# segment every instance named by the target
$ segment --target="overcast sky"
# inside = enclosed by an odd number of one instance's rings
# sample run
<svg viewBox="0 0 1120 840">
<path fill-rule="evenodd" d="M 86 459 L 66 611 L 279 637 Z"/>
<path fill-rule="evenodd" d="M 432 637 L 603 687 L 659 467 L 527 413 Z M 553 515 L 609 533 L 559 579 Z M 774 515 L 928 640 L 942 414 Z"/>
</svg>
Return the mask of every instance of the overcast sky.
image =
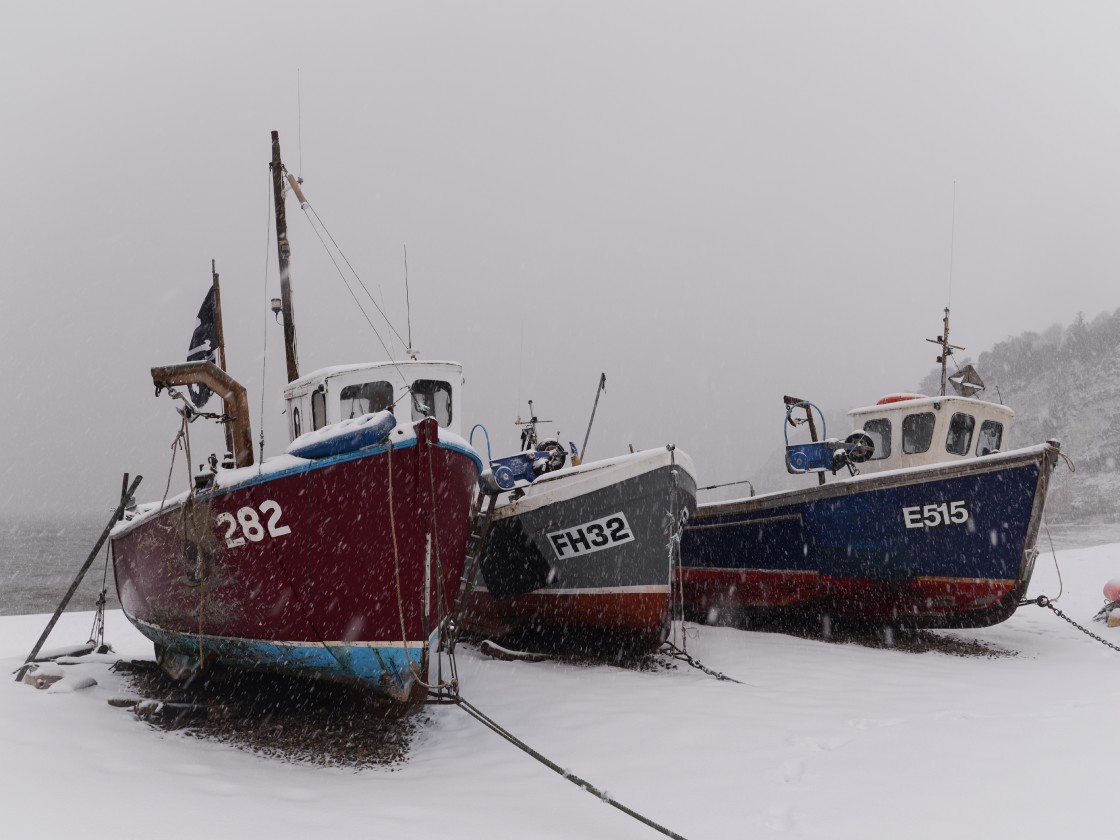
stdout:
<svg viewBox="0 0 1120 840">
<path fill-rule="evenodd" d="M 457 359 L 466 367 L 465 420 L 487 424 L 499 455 L 516 449 L 515 419 L 529 397 L 564 439 L 582 440 L 600 371 L 608 377 L 589 447 L 592 458 L 673 441 L 694 456 L 704 484 L 747 477 L 766 488 L 781 450 L 782 394 L 807 396 L 836 413 L 917 384 L 932 365 L 942 309 L 951 298 L 956 342 L 979 352 L 1007 336 L 1119 307 L 1120 7 L 1113 3 L 639 2 L 582 3 L 9 3 L 0 22 L 0 232 L 0 361 L 7 408 L 0 413 L 0 514 L 111 510 L 123 471 L 144 474 L 143 499 L 162 495 L 178 419 L 168 398 L 153 398 L 149 367 L 183 360 L 214 257 L 221 272 L 230 370 L 250 391 L 255 439 L 259 425 L 264 329 L 269 328 L 264 424 L 269 454 L 288 444 L 279 409 L 284 366 L 280 331 L 266 308 L 278 290 L 268 182 L 269 131 L 279 130 L 286 162 L 358 272 L 405 331 L 402 245 L 408 245 L 414 343 L 428 357 Z M 385 358 L 294 200 L 288 204 L 301 368 Z"/>
</svg>

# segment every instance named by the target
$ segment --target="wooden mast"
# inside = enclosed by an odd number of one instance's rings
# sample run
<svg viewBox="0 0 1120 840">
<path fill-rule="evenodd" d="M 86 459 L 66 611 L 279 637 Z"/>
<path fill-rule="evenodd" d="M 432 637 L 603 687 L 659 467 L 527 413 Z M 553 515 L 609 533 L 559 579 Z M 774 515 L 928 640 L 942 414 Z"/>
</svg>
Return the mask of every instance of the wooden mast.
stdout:
<svg viewBox="0 0 1120 840">
<path fill-rule="evenodd" d="M 215 318 L 216 337 L 219 350 L 218 365 L 221 370 L 228 372 L 221 304 L 221 297 L 219 275 L 216 270 L 216 261 L 212 258 L 212 285 L 214 292 Z M 224 423 L 224 431 L 227 452 L 235 454 L 234 429 L 230 423 Z"/>
<path fill-rule="evenodd" d="M 275 210 L 277 244 L 281 290 L 281 308 L 283 321 L 288 382 L 295 381 L 299 376 L 290 272 L 290 248 L 287 236 L 286 217 L 283 188 L 283 168 L 277 131 L 271 131 L 272 157 L 270 168 L 272 173 Z"/>
</svg>

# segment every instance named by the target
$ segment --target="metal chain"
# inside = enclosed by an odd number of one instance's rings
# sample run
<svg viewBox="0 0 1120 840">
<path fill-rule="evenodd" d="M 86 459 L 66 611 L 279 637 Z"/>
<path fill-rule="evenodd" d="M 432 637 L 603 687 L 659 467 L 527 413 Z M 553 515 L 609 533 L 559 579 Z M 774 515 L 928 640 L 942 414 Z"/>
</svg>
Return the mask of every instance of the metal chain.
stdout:
<svg viewBox="0 0 1120 840">
<path fill-rule="evenodd" d="M 1021 605 L 1032 604 L 1052 610 L 1056 615 L 1070 624 L 1091 638 L 1114 650 L 1120 652 L 1120 646 L 1112 643 L 1097 635 L 1088 629 L 1074 621 L 1053 604 L 1050 599 L 1045 596 L 1039 596 L 1035 599 L 1023 601 Z"/>
<path fill-rule="evenodd" d="M 744 685 L 746 684 L 727 675 L 709 668 L 701 663 L 685 651 L 679 648 L 667 639 L 662 645 L 661 652 L 671 657 L 685 662 L 689 665 L 721 681 L 729 681 L 737 684 Z"/>
</svg>

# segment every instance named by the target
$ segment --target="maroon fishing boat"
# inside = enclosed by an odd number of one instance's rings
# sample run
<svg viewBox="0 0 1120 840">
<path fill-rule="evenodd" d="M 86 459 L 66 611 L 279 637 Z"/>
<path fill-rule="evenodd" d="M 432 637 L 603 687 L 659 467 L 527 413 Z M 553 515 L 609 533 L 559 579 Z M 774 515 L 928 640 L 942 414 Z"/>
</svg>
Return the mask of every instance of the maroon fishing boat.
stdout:
<svg viewBox="0 0 1120 840">
<path fill-rule="evenodd" d="M 246 669 L 275 671 L 353 683 L 405 705 L 422 699 L 431 685 L 426 671 L 462 576 L 480 460 L 459 433 L 462 368 L 457 362 L 404 360 L 331 367 L 300 377 L 297 371 L 278 138 L 272 133 L 282 297 L 289 381 L 284 393 L 291 443 L 284 454 L 254 465 L 245 390 L 224 371 L 217 276 L 192 343 L 193 362 L 152 369 L 155 386 L 181 400 L 182 433 L 189 444 L 190 423 L 201 418 L 207 389 L 222 397 L 230 452 L 222 464 L 212 455 L 209 470 L 194 476 L 188 492 L 131 510 L 111 535 L 117 591 L 127 618 L 154 643 L 159 664 L 180 679 L 214 663 Z M 190 385 L 190 398 L 176 389 Z"/>
</svg>

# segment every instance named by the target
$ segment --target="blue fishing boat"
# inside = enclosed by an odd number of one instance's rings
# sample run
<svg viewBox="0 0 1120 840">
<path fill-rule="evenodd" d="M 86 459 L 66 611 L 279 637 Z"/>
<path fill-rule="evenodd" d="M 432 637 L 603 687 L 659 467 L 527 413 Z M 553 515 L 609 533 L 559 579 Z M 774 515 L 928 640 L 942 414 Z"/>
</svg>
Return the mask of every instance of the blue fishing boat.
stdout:
<svg viewBox="0 0 1120 840">
<path fill-rule="evenodd" d="M 858 428 L 844 440 L 828 439 L 826 432 L 806 443 L 786 444 L 787 470 L 819 478 L 818 486 L 699 506 L 683 532 L 678 583 L 687 614 L 712 619 L 729 610 L 767 618 L 845 618 L 920 627 L 986 626 L 1008 619 L 1024 597 L 1038 552 L 1035 545 L 1051 473 L 1061 450 L 1057 441 L 1007 452 L 999 451 L 1013 413 L 1009 408 L 974 397 L 984 385 L 970 365 L 950 378 L 943 364 L 955 348 L 948 343 L 948 309 L 941 337 L 942 395 L 931 397 L 908 393 L 888 395 L 872 406 L 848 413 Z M 799 408 L 812 420 L 811 404 L 787 397 L 787 430 Z M 959 390 L 956 396 L 944 395 L 946 380 Z"/>
</svg>

